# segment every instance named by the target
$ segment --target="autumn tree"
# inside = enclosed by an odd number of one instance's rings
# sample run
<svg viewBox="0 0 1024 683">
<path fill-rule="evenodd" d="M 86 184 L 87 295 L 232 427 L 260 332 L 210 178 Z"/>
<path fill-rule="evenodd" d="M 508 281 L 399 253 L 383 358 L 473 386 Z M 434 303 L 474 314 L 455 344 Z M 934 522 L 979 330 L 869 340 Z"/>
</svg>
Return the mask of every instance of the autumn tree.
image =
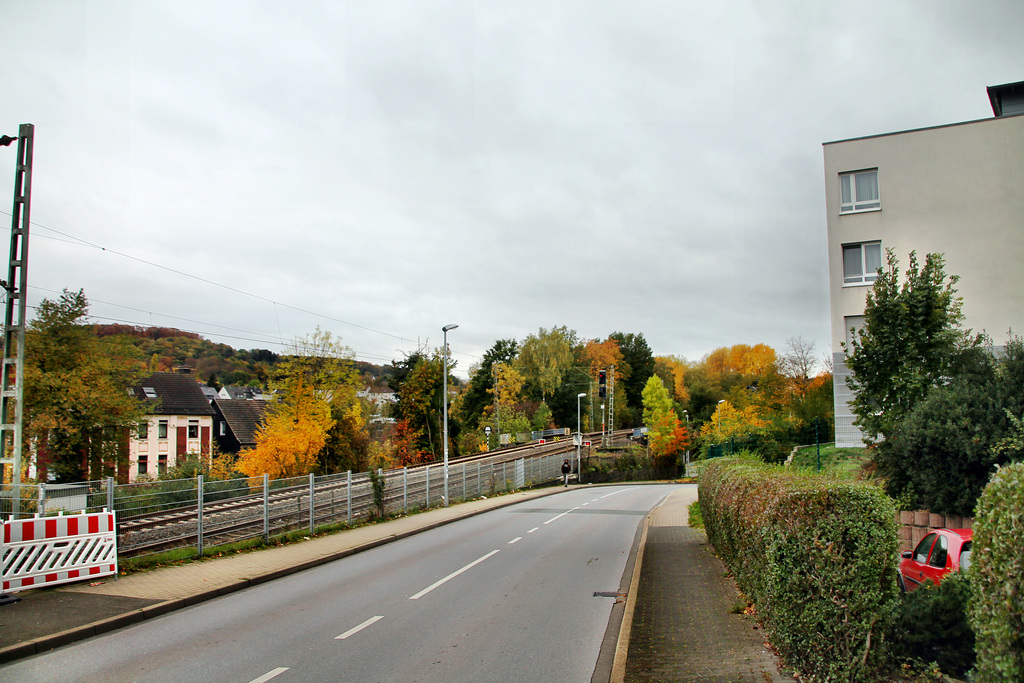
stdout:
<svg viewBox="0 0 1024 683">
<path fill-rule="evenodd" d="M 540 400 L 553 395 L 561 384 L 568 370 L 574 363 L 573 349 L 576 342 L 576 332 L 563 326 L 547 330 L 542 327 L 536 335 L 528 335 L 522 344 L 516 363 L 516 367 L 526 381 L 528 387 L 536 392 Z"/>
<path fill-rule="evenodd" d="M 75 292 L 64 290 L 57 300 L 42 299 L 26 331 L 23 422 L 25 444 L 32 443 L 44 468 L 60 482 L 91 480 L 116 474 L 117 466 L 126 466 L 128 461 L 126 430 L 134 428 L 143 416 L 143 405 L 125 390 L 140 378 L 144 365 L 122 337 L 98 337 L 87 322 L 88 302 L 82 290 Z"/>
<path fill-rule="evenodd" d="M 411 355 L 396 365 L 397 372 L 392 380 L 398 397 L 396 412 L 397 420 L 406 422 L 419 459 L 424 462 L 440 458 L 443 452 L 443 404 L 444 360 L 441 349 L 437 349 L 429 357 L 422 351 Z M 448 449 L 457 453 L 458 436 L 461 426 L 454 410 L 449 413 L 449 437 L 452 442 Z M 449 371 L 455 363 L 449 359 Z M 449 384 L 455 380 L 449 375 Z"/>
<path fill-rule="evenodd" d="M 648 430 L 648 443 L 659 467 L 676 465 L 678 455 L 688 447 L 688 432 L 681 422 L 673 406 L 673 402 L 660 377 L 654 375 L 649 378 L 642 394 L 643 408 L 643 421 Z"/>
<path fill-rule="evenodd" d="M 361 381 L 353 363 L 354 353 L 330 332 L 317 328 L 312 334 L 297 338 L 275 368 L 275 378 L 271 385 L 279 392 L 281 402 L 288 402 L 306 398 L 294 394 L 298 387 L 311 393 L 312 399 L 327 406 L 332 425 L 327 435 L 323 449 L 318 455 L 317 471 L 325 474 L 348 470 L 361 470 L 366 468 L 369 439 L 366 428 L 366 417 L 362 403 L 356 398 Z"/>
<path fill-rule="evenodd" d="M 270 407 L 262 425 L 257 429 L 255 448 L 241 450 L 236 465 L 238 470 L 252 479 L 267 474 L 273 479 L 301 476 L 317 470 L 318 457 L 327 442 L 328 432 L 334 425 L 330 403 L 317 396 L 317 390 L 308 383 L 304 375 L 299 373 L 288 386 L 287 398 L 274 402 Z"/>
<path fill-rule="evenodd" d="M 461 412 L 462 421 L 468 426 L 479 425 L 486 412 L 490 417 L 486 424 L 493 422 L 493 391 L 496 373 L 495 366 L 501 363 L 508 364 L 513 362 L 518 354 L 518 344 L 513 338 L 497 341 L 484 355 L 480 365 L 472 369 L 469 384 L 462 397 Z"/>
</svg>

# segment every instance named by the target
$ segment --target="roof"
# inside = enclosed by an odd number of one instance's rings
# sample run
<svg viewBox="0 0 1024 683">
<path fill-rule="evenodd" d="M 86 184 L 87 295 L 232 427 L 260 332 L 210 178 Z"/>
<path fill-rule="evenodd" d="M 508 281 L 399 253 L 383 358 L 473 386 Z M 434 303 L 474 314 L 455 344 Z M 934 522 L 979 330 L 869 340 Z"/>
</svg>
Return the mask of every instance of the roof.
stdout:
<svg viewBox="0 0 1024 683">
<path fill-rule="evenodd" d="M 211 416 L 215 414 L 210 402 L 204 394 L 201 386 L 192 375 L 168 372 L 157 372 L 144 379 L 136 386 L 132 388 L 134 395 L 146 405 L 146 413 L 152 415 L 180 415 Z"/>
<path fill-rule="evenodd" d="M 229 399 L 217 398 L 214 403 L 237 441 L 242 445 L 255 444 L 255 435 L 270 402 L 262 400 Z"/>
</svg>

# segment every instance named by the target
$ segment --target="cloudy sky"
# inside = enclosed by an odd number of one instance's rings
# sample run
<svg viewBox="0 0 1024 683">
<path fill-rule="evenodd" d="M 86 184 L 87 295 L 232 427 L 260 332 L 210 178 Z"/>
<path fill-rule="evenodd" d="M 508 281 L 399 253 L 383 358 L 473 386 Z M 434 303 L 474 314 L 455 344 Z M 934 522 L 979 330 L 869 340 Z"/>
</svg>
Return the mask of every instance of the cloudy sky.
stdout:
<svg viewBox="0 0 1024 683">
<path fill-rule="evenodd" d="M 439 347 L 443 324 L 461 325 L 448 336 L 462 375 L 499 338 L 521 339 L 543 327 L 566 325 L 584 338 L 603 338 L 613 331 L 643 333 L 655 353 L 697 359 L 719 346 L 763 342 L 782 350 L 791 336 L 829 347 L 822 142 L 992 116 L 984 87 L 1024 79 L 1024 4 L 1018 0 L 821 2 L 817 0 L 616 1 L 588 0 L 117 1 L 4 0 L 0 25 L 0 133 L 16 135 L 20 123 L 36 124 L 28 303 L 82 287 L 95 321 L 179 327 L 240 348 L 281 348 L 319 326 L 341 337 L 360 359 L 383 364 L 425 343 Z M 15 147 L 0 148 L 0 198 L 13 187 Z M 9 221 L 10 198 L 0 204 L 0 219 Z"/>
</svg>

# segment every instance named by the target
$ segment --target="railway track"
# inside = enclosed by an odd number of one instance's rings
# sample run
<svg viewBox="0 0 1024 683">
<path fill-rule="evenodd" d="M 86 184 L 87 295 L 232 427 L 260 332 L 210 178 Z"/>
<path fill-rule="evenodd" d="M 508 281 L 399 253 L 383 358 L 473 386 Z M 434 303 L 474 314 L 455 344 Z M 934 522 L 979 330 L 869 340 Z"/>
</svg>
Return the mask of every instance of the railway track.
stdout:
<svg viewBox="0 0 1024 683">
<path fill-rule="evenodd" d="M 261 482 L 255 489 L 243 481 L 205 483 L 200 504 L 198 488 L 174 492 L 171 497 L 191 496 L 191 501 L 156 501 L 158 495 L 145 492 L 118 500 L 118 549 L 121 557 L 134 557 L 183 547 L 212 546 L 332 523 L 357 523 L 377 512 L 369 473 L 345 474 L 311 479 L 293 479 L 283 486 L 274 481 L 265 493 Z M 452 499 L 465 499 L 557 479 L 561 456 L 576 450 L 571 439 L 567 438 L 547 443 L 532 443 L 453 459 L 449 463 L 449 493 Z M 384 514 L 391 515 L 443 504 L 443 468 L 439 462 L 384 472 Z M 615 431 L 612 440 L 625 440 L 630 430 Z M 165 508 L 132 515 L 131 506 L 138 508 Z M 600 432 L 583 436 L 585 440 L 600 438 Z"/>
</svg>

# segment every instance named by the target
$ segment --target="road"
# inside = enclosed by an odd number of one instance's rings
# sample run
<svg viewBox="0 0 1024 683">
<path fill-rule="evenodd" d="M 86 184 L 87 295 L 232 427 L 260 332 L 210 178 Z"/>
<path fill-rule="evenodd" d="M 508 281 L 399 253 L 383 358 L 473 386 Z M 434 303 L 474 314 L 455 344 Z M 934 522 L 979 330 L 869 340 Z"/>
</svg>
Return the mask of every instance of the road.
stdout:
<svg viewBox="0 0 1024 683">
<path fill-rule="evenodd" d="M 657 485 L 577 489 L 487 513 L 341 560 L 0 668 L 0 679 L 20 681 L 236 681 L 243 683 L 310 681 L 448 681 L 590 681 L 631 546 L 645 514 L 677 486 Z"/>
</svg>

